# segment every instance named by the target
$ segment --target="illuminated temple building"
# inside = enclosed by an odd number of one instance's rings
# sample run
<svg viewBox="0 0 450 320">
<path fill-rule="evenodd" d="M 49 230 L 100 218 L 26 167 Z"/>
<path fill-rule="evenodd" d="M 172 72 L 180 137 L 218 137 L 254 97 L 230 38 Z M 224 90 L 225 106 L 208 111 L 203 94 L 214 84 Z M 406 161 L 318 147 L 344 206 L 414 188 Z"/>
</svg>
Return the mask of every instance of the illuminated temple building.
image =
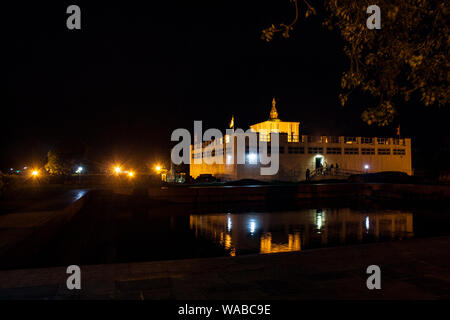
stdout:
<svg viewBox="0 0 450 320">
<path fill-rule="evenodd" d="M 299 122 L 289 122 L 281 121 L 278 117 L 278 113 L 276 109 L 276 102 L 273 98 L 272 104 L 272 108 L 270 112 L 270 117 L 267 121 L 255 124 L 250 127 L 253 131 L 259 133 L 261 141 L 270 141 L 269 134 L 272 132 L 274 132 L 286 134 L 288 142 L 299 142 Z"/>
<path fill-rule="evenodd" d="M 292 181 L 298 181 L 305 180 L 307 168 L 310 170 L 312 179 L 319 179 L 325 177 L 344 178 L 351 174 L 380 172 L 385 171 L 397 171 L 412 175 L 411 152 L 411 139 L 407 138 L 373 137 L 339 136 L 322 136 L 300 135 L 300 122 L 287 122 L 279 119 L 274 98 L 268 120 L 250 126 L 251 131 L 256 133 L 260 141 L 266 141 L 270 147 L 271 133 L 279 133 L 279 169 L 276 175 L 261 175 L 261 167 L 266 167 L 258 161 L 258 150 L 250 149 L 247 140 L 245 150 L 245 163 L 238 164 L 236 151 L 230 146 L 235 143 L 240 134 L 236 132 L 223 138 L 191 145 L 190 175 L 195 178 L 203 174 L 209 174 L 224 181 L 246 179 Z M 213 146 L 215 151 L 210 151 Z"/>
</svg>

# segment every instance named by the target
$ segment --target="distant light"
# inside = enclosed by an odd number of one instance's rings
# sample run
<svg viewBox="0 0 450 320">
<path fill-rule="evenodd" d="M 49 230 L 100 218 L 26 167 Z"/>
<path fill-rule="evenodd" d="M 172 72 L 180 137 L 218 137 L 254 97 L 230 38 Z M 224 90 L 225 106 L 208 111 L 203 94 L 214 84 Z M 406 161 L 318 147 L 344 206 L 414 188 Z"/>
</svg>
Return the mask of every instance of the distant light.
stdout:
<svg viewBox="0 0 450 320">
<path fill-rule="evenodd" d="M 162 170 L 162 167 L 159 165 L 156 165 L 155 169 L 158 173 L 159 172 Z"/>
<path fill-rule="evenodd" d="M 12 171 L 15 169 L 11 168 L 9 169 Z"/>
<path fill-rule="evenodd" d="M 29 168 L 26 166 L 22 169 L 27 170 Z"/>
<path fill-rule="evenodd" d="M 117 174 L 121 173 L 121 169 L 120 166 L 116 166 L 114 169 L 114 172 Z"/>
<path fill-rule="evenodd" d="M 255 232 L 256 228 L 256 223 L 252 218 L 249 223 L 249 229 L 250 233 L 254 234 L 253 233 Z"/>
<path fill-rule="evenodd" d="M 255 153 L 249 153 L 248 156 L 248 160 L 250 164 L 256 164 L 257 162 L 257 154 Z"/>
<path fill-rule="evenodd" d="M 364 165 L 364 167 L 367 171 L 369 169 L 369 165 L 365 164 L 367 165 Z"/>
<path fill-rule="evenodd" d="M 39 171 L 37 170 L 33 170 L 32 172 L 32 176 L 36 177 L 37 176 L 39 175 Z"/>
<path fill-rule="evenodd" d="M 134 176 L 134 172 L 130 171 L 129 170 L 128 175 L 129 177 L 133 177 Z"/>
<path fill-rule="evenodd" d="M 369 217 L 367 216 L 365 220 L 365 225 L 367 231 L 369 228 Z"/>
<path fill-rule="evenodd" d="M 77 171 L 76 169 L 76 173 L 80 174 L 84 169 L 82 168 L 84 167 L 79 166 L 81 167 L 78 167 Z"/>
</svg>

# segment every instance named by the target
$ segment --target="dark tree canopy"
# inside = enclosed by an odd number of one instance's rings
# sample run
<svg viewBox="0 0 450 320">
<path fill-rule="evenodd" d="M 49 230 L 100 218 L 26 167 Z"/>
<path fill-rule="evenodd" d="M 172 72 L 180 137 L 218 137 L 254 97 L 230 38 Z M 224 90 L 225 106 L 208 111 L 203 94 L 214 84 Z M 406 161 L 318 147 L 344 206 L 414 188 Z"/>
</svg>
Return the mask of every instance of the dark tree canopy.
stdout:
<svg viewBox="0 0 450 320">
<path fill-rule="evenodd" d="M 85 161 L 86 157 L 86 147 L 84 144 L 77 141 L 70 141 L 63 143 L 59 143 L 52 149 L 48 151 L 47 156 L 47 163 L 45 164 L 45 168 L 48 173 L 52 175 L 67 175 L 72 173 L 76 167 Z"/>
<path fill-rule="evenodd" d="M 395 102 L 404 101 L 408 102 L 415 96 L 426 106 L 434 105 L 443 106 L 448 105 L 449 85 L 449 22 L 450 0 L 380 0 L 376 2 L 365 0 L 325 0 L 324 4 L 327 14 L 323 21 L 324 26 L 338 31 L 345 43 L 344 52 L 349 60 L 349 69 L 342 74 L 341 85 L 343 92 L 338 96 L 343 107 L 351 94 L 358 90 L 367 93 L 376 98 L 378 103 L 366 106 L 361 119 L 368 124 L 383 126 L 390 124 L 398 111 Z M 292 0 L 295 10 L 295 19 L 289 24 L 274 25 L 262 31 L 262 38 L 269 42 L 278 31 L 287 38 L 300 13 L 304 11 L 306 17 L 316 12 L 307 0 Z M 370 29 L 365 25 L 370 14 L 366 13 L 367 7 L 374 4 L 381 8 L 381 29 Z M 304 4 L 304 10 L 299 6 Z"/>
</svg>

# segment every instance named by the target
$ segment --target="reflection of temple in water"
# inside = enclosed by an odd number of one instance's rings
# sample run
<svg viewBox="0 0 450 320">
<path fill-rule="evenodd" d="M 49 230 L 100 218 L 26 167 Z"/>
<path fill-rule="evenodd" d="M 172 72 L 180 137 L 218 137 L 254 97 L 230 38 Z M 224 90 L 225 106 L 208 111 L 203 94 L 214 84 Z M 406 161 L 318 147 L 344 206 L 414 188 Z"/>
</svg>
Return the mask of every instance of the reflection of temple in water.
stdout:
<svg viewBox="0 0 450 320">
<path fill-rule="evenodd" d="M 320 210 L 312 209 L 290 212 L 251 214 L 228 214 L 190 215 L 190 228 L 195 231 L 196 236 L 203 236 L 221 245 L 233 255 L 246 252 L 272 253 L 298 251 L 302 249 L 349 243 L 357 243 L 383 240 L 408 238 L 413 235 L 413 218 L 411 213 L 398 211 L 372 212 L 364 213 L 351 209 L 346 208 L 342 209 L 326 209 Z"/>
</svg>

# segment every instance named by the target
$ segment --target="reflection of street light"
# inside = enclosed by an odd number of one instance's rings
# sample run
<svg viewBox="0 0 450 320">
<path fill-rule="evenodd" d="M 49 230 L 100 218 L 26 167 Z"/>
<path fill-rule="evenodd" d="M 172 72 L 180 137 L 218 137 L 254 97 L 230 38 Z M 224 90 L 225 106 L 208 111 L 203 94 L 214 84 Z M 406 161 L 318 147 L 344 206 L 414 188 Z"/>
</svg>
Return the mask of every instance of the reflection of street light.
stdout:
<svg viewBox="0 0 450 320">
<path fill-rule="evenodd" d="M 255 232 L 256 228 L 256 223 L 254 219 L 250 219 L 248 227 L 249 227 L 249 230 L 252 235 Z"/>
<path fill-rule="evenodd" d="M 316 221 L 317 233 L 321 233 L 321 230 L 324 225 L 324 215 L 322 210 L 317 210 L 316 213 Z"/>
</svg>

